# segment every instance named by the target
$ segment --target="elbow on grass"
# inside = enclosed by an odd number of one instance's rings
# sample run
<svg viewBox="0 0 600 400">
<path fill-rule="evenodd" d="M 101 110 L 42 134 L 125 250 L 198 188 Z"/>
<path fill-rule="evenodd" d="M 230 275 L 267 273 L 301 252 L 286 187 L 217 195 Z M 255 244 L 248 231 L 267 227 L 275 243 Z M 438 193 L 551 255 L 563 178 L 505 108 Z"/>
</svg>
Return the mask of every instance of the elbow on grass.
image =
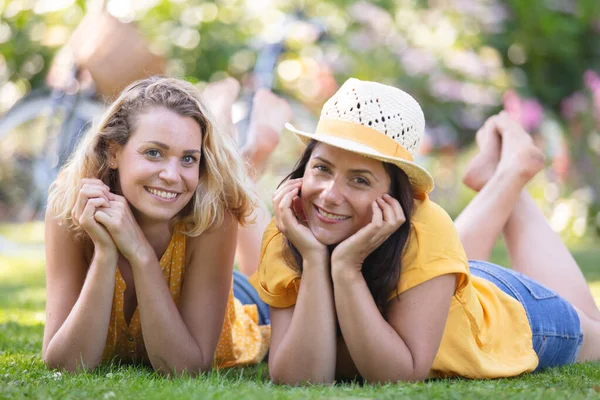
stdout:
<svg viewBox="0 0 600 400">
<path fill-rule="evenodd" d="M 277 371 L 270 370 L 270 378 L 273 383 L 278 385 L 297 386 L 322 385 L 332 385 L 335 381 L 333 376 L 329 377 L 324 375 L 319 376 L 318 374 L 307 374 L 307 376 L 288 376 L 284 373 L 279 373 Z"/>
<path fill-rule="evenodd" d="M 213 357 L 208 360 L 194 360 L 183 363 L 172 363 L 162 360 L 158 362 L 150 361 L 155 371 L 161 375 L 171 377 L 177 377 L 188 376 L 195 377 L 211 370 L 213 366 Z"/>
<path fill-rule="evenodd" d="M 57 360 L 46 355 L 43 357 L 43 361 L 46 367 L 50 370 L 54 370 L 62 372 L 66 372 L 71 374 L 75 374 L 85 372 L 89 372 L 95 370 L 99 363 L 99 362 L 85 364 L 82 360 L 76 360 L 69 362 L 62 360 Z"/>
<path fill-rule="evenodd" d="M 426 380 L 429 375 L 429 370 L 425 371 L 414 371 L 409 374 L 383 374 L 383 376 L 379 374 L 367 374 L 363 375 L 364 381 L 371 384 L 406 383 L 411 383 L 422 382 Z"/>
</svg>

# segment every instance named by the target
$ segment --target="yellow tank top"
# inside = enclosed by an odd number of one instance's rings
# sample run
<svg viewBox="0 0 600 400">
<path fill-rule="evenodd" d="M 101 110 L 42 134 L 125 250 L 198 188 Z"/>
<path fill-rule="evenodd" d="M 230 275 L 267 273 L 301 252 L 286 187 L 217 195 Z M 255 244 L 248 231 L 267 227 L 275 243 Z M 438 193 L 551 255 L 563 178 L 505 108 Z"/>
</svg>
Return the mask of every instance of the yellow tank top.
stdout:
<svg viewBox="0 0 600 400">
<path fill-rule="evenodd" d="M 252 364 L 262 361 L 268 350 L 270 339 L 270 326 L 258 326 L 258 313 L 256 305 L 242 305 L 233 295 L 233 288 L 229 294 L 224 323 L 215 354 L 214 367 L 220 368 Z M 149 362 L 143 339 L 139 310 L 137 307 L 128 326 L 124 314 L 124 295 L 126 284 L 117 267 L 116 280 L 110 321 L 106 344 L 103 355 L 103 361 L 109 361 L 115 359 L 127 362 Z M 165 279 L 169 287 L 174 302 L 179 305 L 182 283 L 185 270 L 186 238 L 183 234 L 176 232 L 172 237 L 170 242 L 159 262 Z"/>
</svg>

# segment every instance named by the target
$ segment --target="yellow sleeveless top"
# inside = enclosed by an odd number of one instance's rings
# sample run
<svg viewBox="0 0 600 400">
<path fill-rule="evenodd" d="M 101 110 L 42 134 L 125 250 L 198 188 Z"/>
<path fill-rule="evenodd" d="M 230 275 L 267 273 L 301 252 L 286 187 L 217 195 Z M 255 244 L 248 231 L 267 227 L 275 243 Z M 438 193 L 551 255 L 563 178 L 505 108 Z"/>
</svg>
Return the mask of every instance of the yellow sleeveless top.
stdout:
<svg viewBox="0 0 600 400">
<path fill-rule="evenodd" d="M 215 354 L 214 367 L 221 368 L 259 363 L 267 353 L 270 340 L 270 326 L 258 326 L 258 313 L 256 305 L 242 305 L 233 295 L 233 288 L 229 294 L 224 323 Z M 116 280 L 108 334 L 103 356 L 103 361 L 109 361 L 115 359 L 126 362 L 150 362 L 144 344 L 138 307 L 134 313 L 128 326 L 124 314 L 124 295 L 126 284 L 117 267 Z M 186 237 L 182 233 L 176 232 L 172 237 L 170 242 L 159 262 L 175 304 L 179 305 L 180 296 L 185 269 Z"/>
</svg>

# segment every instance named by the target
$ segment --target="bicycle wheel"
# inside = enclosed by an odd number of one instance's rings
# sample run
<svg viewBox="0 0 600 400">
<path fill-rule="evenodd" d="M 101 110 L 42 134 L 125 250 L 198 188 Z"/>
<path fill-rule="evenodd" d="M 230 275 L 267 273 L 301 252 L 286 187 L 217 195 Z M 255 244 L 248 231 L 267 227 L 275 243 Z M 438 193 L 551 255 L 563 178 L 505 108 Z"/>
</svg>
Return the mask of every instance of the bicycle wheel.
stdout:
<svg viewBox="0 0 600 400">
<path fill-rule="evenodd" d="M 53 122 L 58 116 L 54 114 L 52 94 L 47 90 L 30 93 L 0 118 L 0 191 L 0 222 L 21 222 L 28 221 L 40 216 L 45 205 L 48 188 L 56 176 L 58 169 L 72 150 L 77 138 L 103 109 L 101 104 L 85 97 L 77 98 L 68 119 Z M 54 122 L 60 129 L 56 138 L 49 140 L 48 126 Z"/>
</svg>

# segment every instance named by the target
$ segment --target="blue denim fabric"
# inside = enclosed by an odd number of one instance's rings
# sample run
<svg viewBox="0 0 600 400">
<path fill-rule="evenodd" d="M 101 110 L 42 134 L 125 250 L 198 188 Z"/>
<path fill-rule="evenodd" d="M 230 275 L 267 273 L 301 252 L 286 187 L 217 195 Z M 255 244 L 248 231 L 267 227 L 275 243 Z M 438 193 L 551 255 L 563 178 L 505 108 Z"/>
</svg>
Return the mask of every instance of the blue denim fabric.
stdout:
<svg viewBox="0 0 600 400">
<path fill-rule="evenodd" d="M 493 283 L 506 293 L 520 302 L 525 309 L 533 335 L 533 347 L 539 359 L 539 364 L 535 371 L 550 367 L 574 363 L 583 341 L 583 335 L 578 314 L 572 305 L 553 291 L 547 288 L 528 277 L 518 272 L 486 262 L 469 260 L 469 265 L 472 275 L 480 277 Z"/>
<path fill-rule="evenodd" d="M 270 310 L 268 305 L 261 300 L 257 292 L 249 282 L 247 277 L 239 271 L 234 270 L 233 275 L 233 285 L 234 297 L 239 300 L 243 304 L 256 304 L 257 306 L 259 317 L 259 325 L 266 325 L 270 324 Z"/>
</svg>

